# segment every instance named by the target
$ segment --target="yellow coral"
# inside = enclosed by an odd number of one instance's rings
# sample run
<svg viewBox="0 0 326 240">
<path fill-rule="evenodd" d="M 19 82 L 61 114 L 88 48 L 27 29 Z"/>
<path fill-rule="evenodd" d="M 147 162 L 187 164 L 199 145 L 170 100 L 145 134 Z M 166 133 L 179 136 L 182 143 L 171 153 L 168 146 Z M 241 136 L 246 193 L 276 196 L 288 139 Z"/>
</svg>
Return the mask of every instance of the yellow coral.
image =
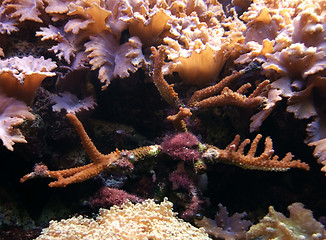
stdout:
<svg viewBox="0 0 326 240">
<path fill-rule="evenodd" d="M 269 209 L 269 213 L 257 224 L 251 227 L 247 234 L 247 239 L 256 239 L 258 238 L 262 240 L 275 239 L 280 239 L 295 240 L 300 239 L 323 240 L 326 236 L 326 232 L 322 224 L 317 221 L 313 218 L 312 211 L 304 208 L 302 203 L 294 203 L 288 207 L 290 214 L 289 218 L 285 217 L 282 213 L 278 212 L 271 206 Z"/>
<path fill-rule="evenodd" d="M 91 239 L 96 240 L 100 239 L 113 240 L 123 240 L 131 239 L 135 240 L 139 239 L 144 240 L 149 239 L 153 240 L 164 239 L 194 239 L 198 240 L 203 239 L 210 239 L 203 229 L 199 229 L 186 222 L 176 217 L 176 213 L 172 212 L 172 203 L 165 199 L 161 204 L 157 204 L 152 200 L 147 200 L 142 203 L 134 204 L 128 202 L 120 207 L 114 206 L 109 209 L 100 209 L 99 215 L 95 220 L 86 218 L 82 216 L 74 217 L 66 220 L 56 221 L 51 221 L 49 227 L 43 230 L 41 235 L 36 240 L 65 239 Z"/>
</svg>

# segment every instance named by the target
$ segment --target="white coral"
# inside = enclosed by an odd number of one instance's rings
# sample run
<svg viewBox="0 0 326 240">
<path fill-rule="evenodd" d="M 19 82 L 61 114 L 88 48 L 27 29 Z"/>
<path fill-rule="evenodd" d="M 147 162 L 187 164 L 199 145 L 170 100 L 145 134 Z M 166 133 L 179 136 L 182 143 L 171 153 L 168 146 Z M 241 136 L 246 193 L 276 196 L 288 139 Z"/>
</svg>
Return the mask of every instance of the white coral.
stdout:
<svg viewBox="0 0 326 240">
<path fill-rule="evenodd" d="M 68 113 L 76 114 L 76 113 L 81 111 L 84 110 L 94 109 L 96 105 L 95 99 L 91 96 L 85 98 L 81 100 L 80 100 L 74 95 L 68 92 L 64 92 L 57 95 L 55 95 L 51 97 L 52 103 L 56 104 L 52 106 L 52 110 L 58 112 L 60 112 L 63 108 Z"/>
<path fill-rule="evenodd" d="M 25 119 L 29 119 L 34 120 L 34 115 L 29 112 L 29 108 L 22 102 L 10 97 L 9 98 L 1 94 L 0 97 L 0 138 L 2 141 L 4 146 L 9 150 L 13 151 L 13 146 L 16 142 L 19 143 L 25 143 L 27 142 L 25 138 L 19 129 L 14 127 L 22 123 Z"/>
</svg>

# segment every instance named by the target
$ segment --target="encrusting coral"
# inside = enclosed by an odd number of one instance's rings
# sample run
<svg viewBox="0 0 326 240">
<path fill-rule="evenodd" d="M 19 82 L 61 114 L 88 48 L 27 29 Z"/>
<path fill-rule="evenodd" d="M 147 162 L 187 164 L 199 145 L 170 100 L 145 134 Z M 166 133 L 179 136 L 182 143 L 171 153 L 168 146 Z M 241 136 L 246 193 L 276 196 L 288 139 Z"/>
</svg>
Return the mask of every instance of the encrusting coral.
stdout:
<svg viewBox="0 0 326 240">
<path fill-rule="evenodd" d="M 172 212 L 172 203 L 166 199 L 158 205 L 152 200 L 147 200 L 140 204 L 140 203 L 133 205 L 130 201 L 120 206 L 114 206 L 109 209 L 100 209 L 100 213 L 95 220 L 83 217 L 84 216 L 73 217 L 65 220 L 57 221 L 51 221 L 48 228 L 43 229 L 42 233 L 36 240 L 63 239 L 106 239 L 110 240 L 137 239 L 141 240 L 146 239 L 151 239 L 155 240 L 164 239 L 211 239 L 202 228 L 199 229 L 184 221 L 176 217 L 176 213 Z"/>
</svg>

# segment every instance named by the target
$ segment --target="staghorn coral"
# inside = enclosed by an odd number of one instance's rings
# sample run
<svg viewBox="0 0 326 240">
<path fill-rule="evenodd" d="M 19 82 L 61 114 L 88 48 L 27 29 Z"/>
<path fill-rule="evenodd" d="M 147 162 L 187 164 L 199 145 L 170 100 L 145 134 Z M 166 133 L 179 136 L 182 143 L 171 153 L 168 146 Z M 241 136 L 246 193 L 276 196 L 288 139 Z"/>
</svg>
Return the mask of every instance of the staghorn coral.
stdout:
<svg viewBox="0 0 326 240">
<path fill-rule="evenodd" d="M 151 146 L 137 148 L 129 151 L 125 149 L 121 151 L 117 149 L 109 154 L 104 155 L 98 151 L 84 129 L 81 123 L 74 114 L 67 114 L 67 116 L 74 126 L 80 137 L 82 145 L 84 146 L 86 152 L 93 162 L 89 164 L 80 167 L 55 171 L 48 170 L 47 166 L 43 164 L 35 164 L 33 173 L 27 174 L 21 178 L 21 183 L 33 178 L 42 177 L 48 177 L 57 179 L 58 180 L 49 184 L 50 187 L 65 187 L 70 184 L 75 183 L 82 182 L 96 176 L 105 170 L 115 169 L 118 168 L 133 169 L 133 164 L 131 163 L 147 156 L 156 156 L 160 151 L 159 146 L 155 145 Z"/>
<path fill-rule="evenodd" d="M 122 239 L 194 239 L 211 239 L 204 233 L 203 229 L 199 229 L 186 222 L 176 217 L 176 213 L 172 212 L 172 203 L 166 199 L 158 205 L 154 201 L 149 199 L 140 204 L 133 204 L 129 202 L 125 203 L 120 207 L 114 206 L 109 209 L 101 209 L 99 214 L 95 220 L 86 218 L 81 216 L 59 221 L 51 221 L 48 228 L 43 229 L 42 233 L 36 240 L 49 239 L 69 239 L 73 238 L 84 239 Z"/>
<path fill-rule="evenodd" d="M 260 83 L 248 97 L 244 93 L 251 87 L 251 83 L 247 83 L 243 85 L 235 92 L 226 86 L 236 79 L 249 72 L 259 69 L 259 68 L 255 63 L 242 70 L 235 72 L 221 80 L 217 83 L 211 86 L 195 91 L 188 101 L 185 107 L 173 88 L 174 84 L 168 84 L 164 78 L 162 71 L 163 65 L 164 50 L 162 47 L 158 50 L 151 48 L 154 56 L 154 64 L 153 81 L 163 99 L 175 108 L 179 108 L 179 112 L 177 114 L 168 116 L 167 119 L 173 122 L 176 129 L 180 131 L 187 131 L 186 125 L 184 120 L 192 115 L 191 110 L 197 110 L 197 109 L 217 106 L 232 105 L 241 107 L 254 108 L 262 104 L 266 101 L 266 97 L 262 96 L 263 89 L 269 85 L 269 81 L 267 80 Z"/>
<path fill-rule="evenodd" d="M 272 239 L 286 239 L 290 240 L 301 239 L 306 239 L 321 240 L 326 238 L 326 232 L 323 225 L 314 219 L 313 216 L 312 211 L 308 209 L 305 209 L 302 203 L 294 203 L 288 207 L 290 215 L 287 219 L 282 213 L 277 212 L 271 205 L 269 208 L 269 213 L 257 224 L 252 226 L 247 233 L 247 239 L 256 239 L 258 238 L 263 240 Z"/>
<path fill-rule="evenodd" d="M 13 151 L 13 145 L 16 143 L 25 143 L 27 142 L 19 129 L 14 127 L 20 124 L 26 119 L 34 120 L 34 115 L 28 111 L 30 110 L 26 105 L 26 104 L 11 97 L 7 97 L 1 93 L 0 98 L 0 138 L 2 141 L 4 146 L 9 150 Z"/>
<path fill-rule="evenodd" d="M 92 141 L 87 134 L 82 124 L 74 114 L 67 114 L 67 116 L 75 128 L 80 137 L 83 146 L 86 152 L 92 161 L 91 163 L 78 167 L 54 171 L 49 170 L 47 166 L 43 164 L 36 164 L 33 171 L 20 179 L 21 183 L 34 178 L 53 178 L 57 180 L 50 183 L 49 187 L 63 187 L 75 183 L 83 182 L 98 175 L 103 171 L 116 171 L 120 169 L 134 170 L 133 164 L 146 157 L 155 157 L 163 151 L 161 145 L 153 145 L 141 147 L 131 150 L 116 150 L 108 154 L 103 154 L 99 152 Z M 283 159 L 279 160 L 279 158 L 274 152 L 271 139 L 268 136 L 265 141 L 265 149 L 260 155 L 256 156 L 257 146 L 262 136 L 258 134 L 251 144 L 249 150 L 245 155 L 244 149 L 251 141 L 247 139 L 240 143 L 240 137 L 238 134 L 231 143 L 224 149 L 220 149 L 214 146 L 198 143 L 199 150 L 204 158 L 201 162 L 201 158 L 195 159 L 188 159 L 193 161 L 195 171 L 202 173 L 205 168 L 205 162 L 210 163 L 224 162 L 238 166 L 242 168 L 269 171 L 286 171 L 292 168 L 297 168 L 309 170 L 309 165 L 299 160 L 292 160 L 293 156 L 289 151 Z M 180 147 L 184 147 L 185 143 L 174 139 L 175 148 L 177 153 L 174 156 L 170 153 L 173 157 L 180 156 L 187 162 L 187 157 L 192 158 L 198 156 L 198 152 L 191 149 L 188 151 L 180 151 Z M 193 146 L 196 141 L 192 135 L 186 134 L 190 140 L 187 144 Z M 168 149 L 172 149 L 171 145 Z"/>
</svg>

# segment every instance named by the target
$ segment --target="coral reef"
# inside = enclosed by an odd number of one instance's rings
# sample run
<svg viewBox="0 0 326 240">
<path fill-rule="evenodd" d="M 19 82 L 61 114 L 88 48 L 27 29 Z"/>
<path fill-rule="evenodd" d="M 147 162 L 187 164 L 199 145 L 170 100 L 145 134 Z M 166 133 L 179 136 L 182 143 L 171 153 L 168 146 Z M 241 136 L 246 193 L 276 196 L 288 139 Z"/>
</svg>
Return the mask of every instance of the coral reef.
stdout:
<svg viewBox="0 0 326 240">
<path fill-rule="evenodd" d="M 1 148 L 0 190 L 15 204 L 8 204 L 1 199 L 0 237 L 12 232 L 12 236 L 26 233 L 26 240 L 45 227 L 39 239 L 68 238 L 69 234 L 82 234 L 84 238 L 110 236 L 114 240 L 115 224 L 126 228 L 118 234 L 139 232 L 139 238 L 145 238 L 138 229 L 151 229 L 147 239 L 187 239 L 184 234 L 191 230 L 200 239 L 209 239 L 208 235 L 188 223 L 203 226 L 211 237 L 224 239 L 285 238 L 293 239 L 300 238 L 324 239 L 325 228 L 312 217 L 312 210 L 318 220 L 326 216 L 325 190 L 326 154 L 325 78 L 326 56 L 326 0 L 142 0 L 0 0 L 0 138 L 3 144 Z M 289 207 L 290 217 L 286 217 L 271 207 L 268 215 L 247 231 L 248 227 L 263 217 L 264 209 L 271 205 L 282 210 L 294 202 L 303 202 L 310 210 L 304 209 L 302 204 L 295 203 Z M 92 216 L 100 207 L 113 208 L 101 211 L 96 220 L 86 217 L 73 217 L 67 220 L 52 221 L 48 227 L 49 219 L 62 219 L 76 214 Z M 145 221 L 131 221 L 132 216 L 150 217 Z M 178 219 L 166 197 L 173 203 L 174 209 L 184 221 Z M 106 219 L 123 221 L 109 224 Z M 236 214 L 246 211 L 248 220 L 244 220 L 245 214 Z M 221 210 L 213 219 L 218 206 Z M 25 216 L 19 217 L 18 208 Z M 57 228 L 65 229 L 60 235 Z M 176 231 L 178 223 L 183 227 Z M 159 232 L 164 227 L 168 232 Z"/>
</svg>

